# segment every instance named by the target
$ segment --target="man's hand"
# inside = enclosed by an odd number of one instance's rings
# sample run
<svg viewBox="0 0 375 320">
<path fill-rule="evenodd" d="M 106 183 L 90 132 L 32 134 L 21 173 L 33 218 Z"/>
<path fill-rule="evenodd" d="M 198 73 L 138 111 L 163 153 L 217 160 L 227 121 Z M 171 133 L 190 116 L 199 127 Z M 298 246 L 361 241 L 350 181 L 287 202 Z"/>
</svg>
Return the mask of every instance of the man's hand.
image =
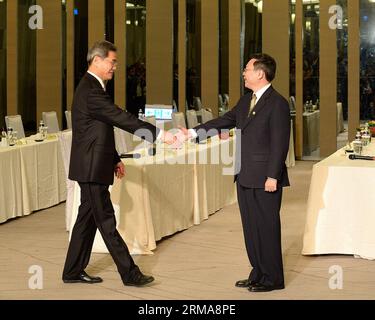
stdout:
<svg viewBox="0 0 375 320">
<path fill-rule="evenodd" d="M 221 132 L 219 135 L 220 140 L 227 140 L 231 137 L 230 136 L 229 132 Z"/>
<path fill-rule="evenodd" d="M 179 130 L 177 134 L 175 136 L 177 139 L 181 144 L 185 142 L 186 141 L 191 138 L 191 134 L 190 134 L 189 130 L 183 127 L 179 126 Z"/>
<path fill-rule="evenodd" d="M 120 160 L 120 162 L 116 164 L 114 171 L 116 176 L 118 179 L 122 179 L 125 175 L 126 174 L 125 165 Z"/>
<path fill-rule="evenodd" d="M 265 191 L 268 192 L 273 192 L 277 191 L 277 180 L 272 178 L 268 178 L 265 184 Z"/>
<path fill-rule="evenodd" d="M 162 142 L 167 143 L 165 144 L 171 145 L 175 143 L 177 139 L 174 135 L 169 132 L 163 130 L 162 133 L 161 138 L 160 138 Z"/>
</svg>

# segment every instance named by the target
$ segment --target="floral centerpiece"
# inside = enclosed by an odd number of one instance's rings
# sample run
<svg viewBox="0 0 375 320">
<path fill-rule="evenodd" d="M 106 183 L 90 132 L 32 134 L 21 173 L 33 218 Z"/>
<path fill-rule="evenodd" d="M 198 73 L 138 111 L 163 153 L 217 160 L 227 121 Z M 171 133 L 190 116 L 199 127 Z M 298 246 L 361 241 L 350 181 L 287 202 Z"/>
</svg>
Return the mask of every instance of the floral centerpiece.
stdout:
<svg viewBox="0 0 375 320">
<path fill-rule="evenodd" d="M 371 120 L 369 121 L 368 122 L 369 127 L 372 137 L 375 137 L 375 120 Z"/>
</svg>

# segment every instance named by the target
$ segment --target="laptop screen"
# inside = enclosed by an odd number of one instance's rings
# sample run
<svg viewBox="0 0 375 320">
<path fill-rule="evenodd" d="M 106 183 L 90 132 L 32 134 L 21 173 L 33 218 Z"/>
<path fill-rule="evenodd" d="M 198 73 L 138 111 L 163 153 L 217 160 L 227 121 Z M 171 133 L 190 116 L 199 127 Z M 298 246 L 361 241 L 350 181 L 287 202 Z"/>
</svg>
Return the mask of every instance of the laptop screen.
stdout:
<svg viewBox="0 0 375 320">
<path fill-rule="evenodd" d="M 147 117 L 151 116 L 155 116 L 155 119 L 160 120 L 171 120 L 172 118 L 172 114 L 173 110 L 171 105 L 146 105 L 145 108 L 145 116 Z"/>
</svg>

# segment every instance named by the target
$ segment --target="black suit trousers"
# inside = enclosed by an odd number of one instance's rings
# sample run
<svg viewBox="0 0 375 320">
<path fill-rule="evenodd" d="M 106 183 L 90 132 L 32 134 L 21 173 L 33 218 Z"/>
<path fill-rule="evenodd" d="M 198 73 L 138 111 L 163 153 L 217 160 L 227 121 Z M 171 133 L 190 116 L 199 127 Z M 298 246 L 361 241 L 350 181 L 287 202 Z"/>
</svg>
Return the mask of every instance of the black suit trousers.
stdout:
<svg viewBox="0 0 375 320">
<path fill-rule="evenodd" d="M 282 258 L 281 239 L 280 210 L 282 195 L 282 188 L 278 187 L 277 191 L 273 193 L 266 192 L 264 189 L 246 188 L 241 185 L 237 182 L 237 193 L 243 229 L 246 248 L 249 260 L 253 268 L 249 276 L 249 280 L 257 282 L 267 286 L 284 285 L 283 266 Z"/>
<path fill-rule="evenodd" d="M 108 189 L 108 185 L 104 185 L 93 183 L 79 183 L 81 190 L 81 203 L 76 222 L 73 229 L 63 273 L 63 279 L 69 279 L 75 277 L 86 268 L 89 262 L 96 231 L 98 229 L 118 269 L 123 281 L 128 281 L 139 273 L 139 269 L 135 264 L 130 254 L 126 244 L 116 229 L 116 221 L 113 208 Z"/>
</svg>

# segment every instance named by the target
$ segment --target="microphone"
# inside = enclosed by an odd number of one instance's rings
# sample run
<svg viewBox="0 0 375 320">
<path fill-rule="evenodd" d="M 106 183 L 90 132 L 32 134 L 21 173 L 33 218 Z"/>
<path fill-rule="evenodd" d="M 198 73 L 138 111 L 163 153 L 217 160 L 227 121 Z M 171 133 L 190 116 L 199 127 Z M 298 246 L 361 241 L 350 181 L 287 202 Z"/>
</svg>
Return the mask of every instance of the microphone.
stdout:
<svg viewBox="0 0 375 320">
<path fill-rule="evenodd" d="M 135 154 L 120 154 L 119 157 L 122 158 L 132 158 L 137 159 L 141 158 L 141 154 L 137 153 L 133 153 Z"/>
<path fill-rule="evenodd" d="M 375 157 L 371 156 L 364 156 L 352 154 L 350 154 L 349 157 L 349 159 L 354 160 L 368 160 L 372 161 L 375 160 Z"/>
</svg>

